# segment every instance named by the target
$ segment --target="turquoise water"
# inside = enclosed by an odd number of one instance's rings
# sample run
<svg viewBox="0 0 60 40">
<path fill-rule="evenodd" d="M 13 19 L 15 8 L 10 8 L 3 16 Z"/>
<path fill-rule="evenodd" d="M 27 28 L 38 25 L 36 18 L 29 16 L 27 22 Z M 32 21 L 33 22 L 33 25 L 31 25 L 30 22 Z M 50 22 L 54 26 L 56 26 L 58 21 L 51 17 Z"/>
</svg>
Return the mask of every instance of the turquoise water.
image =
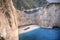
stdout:
<svg viewBox="0 0 60 40">
<path fill-rule="evenodd" d="M 24 34 L 20 34 L 19 36 L 19 40 L 60 40 L 60 28 L 47 29 L 41 28 L 39 28 L 25 33 Z"/>
</svg>

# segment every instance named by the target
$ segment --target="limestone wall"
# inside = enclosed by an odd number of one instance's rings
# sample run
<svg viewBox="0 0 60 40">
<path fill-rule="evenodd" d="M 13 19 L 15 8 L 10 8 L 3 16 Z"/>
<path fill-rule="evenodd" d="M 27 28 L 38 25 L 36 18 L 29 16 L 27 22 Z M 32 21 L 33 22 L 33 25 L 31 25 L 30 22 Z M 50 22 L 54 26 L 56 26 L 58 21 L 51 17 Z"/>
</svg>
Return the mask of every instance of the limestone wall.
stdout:
<svg viewBox="0 0 60 40">
<path fill-rule="evenodd" d="M 60 16 L 59 18 L 60 14 L 60 5 L 59 7 L 60 4 L 49 4 L 51 5 L 46 8 L 40 8 L 40 10 L 34 14 L 29 14 L 23 13 L 25 12 L 20 13 L 20 15 L 18 19 L 19 21 L 19 25 L 24 25 L 34 23 L 38 24 L 40 27 L 49 28 L 53 27 L 51 26 L 59 25 L 60 23 L 59 19 L 60 21 Z"/>
<path fill-rule="evenodd" d="M 34 24 L 35 22 L 35 16 L 34 18 L 35 14 L 27 14 L 21 11 L 18 15 L 19 15 L 17 19 L 18 21 L 18 25 L 20 26 L 28 24 Z"/>
</svg>

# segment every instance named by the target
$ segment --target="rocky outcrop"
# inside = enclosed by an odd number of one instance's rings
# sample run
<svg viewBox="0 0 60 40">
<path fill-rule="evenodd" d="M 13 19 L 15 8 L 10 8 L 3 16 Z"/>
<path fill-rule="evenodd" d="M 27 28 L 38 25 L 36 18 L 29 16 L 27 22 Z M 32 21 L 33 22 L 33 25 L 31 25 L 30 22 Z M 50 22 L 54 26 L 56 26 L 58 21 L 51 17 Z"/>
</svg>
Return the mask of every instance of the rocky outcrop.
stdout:
<svg viewBox="0 0 60 40">
<path fill-rule="evenodd" d="M 17 23 L 16 14 L 17 13 L 16 10 L 13 5 L 12 0 L 0 0 L 0 37 L 2 37 L 6 40 L 18 40 L 18 27 Z"/>
<path fill-rule="evenodd" d="M 48 4 L 50 5 L 44 8 L 39 8 L 41 9 L 37 12 L 33 14 L 27 14 L 23 12 L 19 14 L 18 21 L 19 19 L 19 25 L 22 26 L 20 25 L 33 24 L 34 23 L 40 26 L 40 27 L 47 28 L 52 28 L 54 26 L 60 26 L 60 4 Z"/>
<path fill-rule="evenodd" d="M 36 21 L 38 24 L 39 25 L 44 28 L 52 28 L 54 26 L 60 26 L 60 4 L 49 4 L 49 6 L 46 6 L 48 7 L 41 10 L 37 13 L 36 20 Z"/>
<path fill-rule="evenodd" d="M 22 11 L 20 12 L 19 13 L 17 19 L 18 20 L 18 24 L 19 26 L 31 24 L 35 24 L 35 14 L 27 14 Z"/>
</svg>

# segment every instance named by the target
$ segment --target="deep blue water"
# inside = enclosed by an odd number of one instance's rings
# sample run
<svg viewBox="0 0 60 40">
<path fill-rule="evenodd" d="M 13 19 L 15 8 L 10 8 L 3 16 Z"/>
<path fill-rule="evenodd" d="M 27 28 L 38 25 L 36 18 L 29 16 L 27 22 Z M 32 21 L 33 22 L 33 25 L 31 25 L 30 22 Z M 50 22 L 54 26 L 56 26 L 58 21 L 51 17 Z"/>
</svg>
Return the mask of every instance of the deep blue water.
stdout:
<svg viewBox="0 0 60 40">
<path fill-rule="evenodd" d="M 19 36 L 19 40 L 60 40 L 60 28 L 47 29 L 43 28 L 39 28 L 25 33 L 24 34 L 20 34 Z"/>
</svg>

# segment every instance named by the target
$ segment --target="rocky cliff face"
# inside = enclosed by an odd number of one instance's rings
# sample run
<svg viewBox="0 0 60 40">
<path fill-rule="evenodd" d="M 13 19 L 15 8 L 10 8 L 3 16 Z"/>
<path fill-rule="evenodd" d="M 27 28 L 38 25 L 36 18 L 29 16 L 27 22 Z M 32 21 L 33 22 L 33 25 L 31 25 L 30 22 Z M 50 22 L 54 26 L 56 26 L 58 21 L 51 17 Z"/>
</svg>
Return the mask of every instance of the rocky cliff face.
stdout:
<svg viewBox="0 0 60 40">
<path fill-rule="evenodd" d="M 13 5 L 12 0 L 0 0 L 0 39 L 2 40 L 2 36 L 5 40 L 18 40 L 18 31 L 17 22 L 16 19 L 17 21 L 16 16 L 16 10 Z"/>
<path fill-rule="evenodd" d="M 60 12 L 60 5 L 59 7 L 60 4 L 52 4 L 50 5 L 46 8 L 42 8 L 37 12 L 33 14 L 29 14 L 23 13 L 25 12 L 20 13 L 18 20 L 19 20 L 19 25 L 20 25 L 33 24 L 33 23 L 37 24 L 41 27 L 48 28 L 52 28 L 54 26 L 59 26 L 60 22 L 59 19 L 60 21 L 60 16 L 59 18 Z"/>
<path fill-rule="evenodd" d="M 17 19 L 18 20 L 18 24 L 19 26 L 31 24 L 35 24 L 35 14 L 27 14 L 22 11 L 20 12 L 19 13 Z"/>
</svg>

